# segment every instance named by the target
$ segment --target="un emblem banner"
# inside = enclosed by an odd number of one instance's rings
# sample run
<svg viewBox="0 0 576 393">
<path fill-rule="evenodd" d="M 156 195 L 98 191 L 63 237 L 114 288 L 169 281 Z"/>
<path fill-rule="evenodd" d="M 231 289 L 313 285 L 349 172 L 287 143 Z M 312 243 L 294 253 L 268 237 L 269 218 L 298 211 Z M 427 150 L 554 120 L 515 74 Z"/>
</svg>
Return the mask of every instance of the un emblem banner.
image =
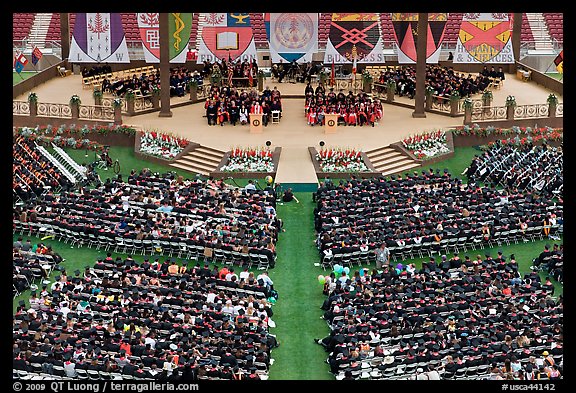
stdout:
<svg viewBox="0 0 576 393">
<path fill-rule="evenodd" d="M 494 63 L 507 64 L 514 63 L 511 35 L 512 24 L 507 13 L 465 13 L 461 25 L 456 46 L 453 63 Z"/>
</svg>

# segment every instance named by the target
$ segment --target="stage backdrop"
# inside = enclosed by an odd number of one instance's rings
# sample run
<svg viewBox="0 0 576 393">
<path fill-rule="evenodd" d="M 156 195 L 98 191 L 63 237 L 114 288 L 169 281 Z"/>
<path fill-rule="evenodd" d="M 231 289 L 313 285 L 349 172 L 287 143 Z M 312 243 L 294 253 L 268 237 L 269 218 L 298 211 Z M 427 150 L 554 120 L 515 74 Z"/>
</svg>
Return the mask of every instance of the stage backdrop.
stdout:
<svg viewBox="0 0 576 393">
<path fill-rule="evenodd" d="M 464 13 L 461 25 L 456 46 L 453 63 L 514 63 L 514 59 L 511 36 L 512 30 L 512 24 L 507 13 Z"/>
<path fill-rule="evenodd" d="M 129 63 L 130 61 L 121 19 L 120 13 L 76 13 L 76 17 L 69 56 L 69 61 L 75 63 Z"/>
<path fill-rule="evenodd" d="M 416 63 L 417 55 L 416 56 L 418 23 L 418 13 L 391 13 L 391 17 L 397 49 L 399 63 Z M 428 19 L 426 61 L 428 63 L 438 63 L 439 59 L 441 45 L 444 37 L 444 34 L 448 13 L 429 13 Z"/>
<path fill-rule="evenodd" d="M 299 63 L 311 62 L 313 54 L 318 51 L 318 13 L 265 13 L 264 19 L 271 57 L 272 63 L 279 63 L 281 60 L 288 63 L 294 60 Z"/>
<path fill-rule="evenodd" d="M 333 62 L 337 64 L 352 64 L 354 59 L 352 49 L 356 47 L 357 59 L 358 63 L 385 63 L 382 40 L 379 28 L 379 13 L 333 13 L 329 33 L 329 38 L 326 47 L 324 63 L 329 65 Z"/>
<path fill-rule="evenodd" d="M 213 62 L 225 58 L 227 62 L 229 58 L 234 62 L 238 59 L 250 61 L 257 58 L 257 54 L 250 20 L 249 13 L 201 13 L 199 17 L 200 24 L 203 24 L 200 43 L 198 50 L 197 64 L 201 64 L 205 61 Z"/>
<path fill-rule="evenodd" d="M 185 63 L 189 45 L 192 22 L 192 13 L 169 13 L 168 26 L 169 24 L 169 63 Z M 158 63 L 160 56 L 159 27 L 159 13 L 138 13 L 137 17 L 140 36 L 142 41 L 145 58 L 146 63 Z"/>
</svg>

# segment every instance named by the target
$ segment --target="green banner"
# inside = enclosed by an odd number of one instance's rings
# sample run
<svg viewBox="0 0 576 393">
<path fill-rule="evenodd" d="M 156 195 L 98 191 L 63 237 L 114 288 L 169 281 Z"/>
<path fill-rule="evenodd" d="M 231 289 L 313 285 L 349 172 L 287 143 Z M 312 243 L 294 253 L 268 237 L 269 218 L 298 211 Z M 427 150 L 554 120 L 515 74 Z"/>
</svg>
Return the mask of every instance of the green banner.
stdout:
<svg viewBox="0 0 576 393">
<path fill-rule="evenodd" d="M 190 38 L 192 22 L 192 13 L 169 13 L 168 21 L 169 31 L 169 61 L 173 63 L 184 63 L 186 60 L 186 55 Z"/>
</svg>

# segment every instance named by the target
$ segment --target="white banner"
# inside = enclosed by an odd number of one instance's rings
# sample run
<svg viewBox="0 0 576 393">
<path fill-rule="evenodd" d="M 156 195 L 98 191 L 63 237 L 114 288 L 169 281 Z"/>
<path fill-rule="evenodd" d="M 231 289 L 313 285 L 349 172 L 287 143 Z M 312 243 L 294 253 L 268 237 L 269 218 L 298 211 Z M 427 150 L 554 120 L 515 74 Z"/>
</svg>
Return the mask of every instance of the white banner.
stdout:
<svg viewBox="0 0 576 393">
<path fill-rule="evenodd" d="M 69 56 L 69 61 L 73 63 L 91 63 L 95 62 L 118 63 L 129 63 L 130 61 L 125 36 L 122 25 L 121 17 L 119 13 L 77 13 L 74 28 Z"/>
<path fill-rule="evenodd" d="M 271 13 L 268 39 L 270 44 L 269 46 L 273 64 L 280 62 L 280 60 L 289 62 L 295 60 L 300 63 L 312 61 L 313 54 L 318 51 L 318 13 Z"/>
</svg>

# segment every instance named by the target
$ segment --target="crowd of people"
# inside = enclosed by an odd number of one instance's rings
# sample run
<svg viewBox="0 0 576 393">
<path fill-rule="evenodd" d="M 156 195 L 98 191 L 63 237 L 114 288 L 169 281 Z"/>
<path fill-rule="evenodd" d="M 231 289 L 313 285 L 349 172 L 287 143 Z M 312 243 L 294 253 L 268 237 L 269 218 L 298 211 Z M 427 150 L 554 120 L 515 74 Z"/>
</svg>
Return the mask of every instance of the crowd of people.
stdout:
<svg viewBox="0 0 576 393">
<path fill-rule="evenodd" d="M 331 86 L 326 93 L 326 87 L 321 83 L 314 89 L 309 81 L 305 88 L 305 106 L 304 110 L 308 125 L 325 125 L 325 114 L 338 114 L 338 124 L 349 126 L 358 126 L 370 125 L 374 127 L 376 123 L 382 119 L 383 113 L 383 108 L 382 104 L 378 98 L 372 99 L 367 93 L 361 92 L 354 94 L 351 90 L 346 95 L 341 88 L 337 94 Z"/>
<path fill-rule="evenodd" d="M 496 142 L 480 155 L 476 155 L 463 173 L 470 181 L 479 181 L 501 186 L 512 192 L 518 191 L 528 193 L 535 193 L 547 198 L 560 197 L 563 189 L 563 151 L 562 146 L 554 147 L 547 144 L 537 145 L 529 143 L 518 146 Z"/>
<path fill-rule="evenodd" d="M 233 251 L 242 254 L 238 264 L 250 262 L 249 254 L 264 255 L 267 261 L 266 267 L 274 268 L 276 260 L 275 246 L 282 223 L 277 217 L 275 209 L 276 198 L 271 189 L 248 189 L 229 186 L 221 180 L 192 180 L 175 177 L 173 173 L 153 174 L 146 168 L 139 172 L 133 171 L 125 183 L 119 174 L 115 179 L 108 178 L 101 186 L 91 189 L 64 191 L 59 194 L 50 191 L 22 205 L 14 205 L 13 220 L 24 227 L 29 223 L 40 222 L 54 232 L 65 230 L 69 231 L 80 239 L 86 236 L 104 236 L 109 240 L 111 248 L 125 239 L 129 239 L 140 245 L 147 239 L 158 245 L 165 241 L 175 243 L 184 242 L 189 246 L 203 249 Z"/>
<path fill-rule="evenodd" d="M 102 64 L 100 64 L 91 66 L 90 68 L 84 67 L 82 67 L 81 72 L 82 77 L 84 78 L 94 76 L 111 73 L 112 69 L 110 65 L 106 63 Z"/>
<path fill-rule="evenodd" d="M 282 108 L 281 93 L 275 85 L 271 90 L 267 85 L 260 94 L 257 89 L 238 89 L 224 84 L 221 88 L 213 84 L 205 103 L 205 115 L 207 119 L 208 125 L 218 125 L 222 126 L 227 123 L 233 125 L 239 124 L 244 125 L 248 123 L 250 119 L 250 114 L 263 114 L 262 120 L 263 126 L 267 126 L 271 119 L 273 111 L 278 111 L 280 118 L 282 113 Z"/>
<path fill-rule="evenodd" d="M 404 247 L 417 243 L 425 253 L 430 250 L 441 251 L 442 240 L 464 238 L 475 241 L 478 248 L 491 245 L 491 239 L 498 237 L 503 240 L 509 230 L 541 226 L 552 214 L 560 221 L 563 216 L 563 203 L 561 199 L 556 201 L 533 194 L 499 190 L 494 187 L 473 183 L 464 184 L 461 179 L 454 177 L 447 171 L 430 170 L 403 175 L 393 175 L 388 179 L 382 176 L 369 179 L 352 178 L 335 184 L 331 181 L 321 182 L 316 194 L 317 205 L 314 212 L 317 235 L 316 243 L 322 258 L 327 253 L 332 255 L 350 253 L 363 249 L 374 250 L 383 244 L 401 255 Z M 550 225 L 547 234 L 553 228 L 558 229 L 558 225 Z"/>
<path fill-rule="evenodd" d="M 52 162 L 39 151 L 35 148 L 35 142 L 26 140 L 22 136 L 18 136 L 13 143 L 13 194 L 17 199 L 25 201 L 34 198 L 39 197 L 49 189 L 53 191 L 66 190 L 72 189 L 74 185 Z"/>
<path fill-rule="evenodd" d="M 324 286 L 327 296 L 321 308 L 331 329 L 329 336 L 314 340 L 326 349 L 331 370 L 340 379 L 391 379 L 467 379 L 471 378 L 525 380 L 561 378 L 563 373 L 563 297 L 552 298 L 553 286 L 548 280 L 543 283 L 538 273 L 533 271 L 521 276 L 514 254 L 507 257 L 500 253 L 494 259 L 488 252 L 483 259 L 479 254 L 477 259 L 452 257 L 449 264 L 439 263 L 432 258 L 418 270 L 414 265 L 388 264 L 379 269 L 356 271 L 349 276 L 344 272 L 327 276 Z"/>
<path fill-rule="evenodd" d="M 459 97 L 465 98 L 482 92 L 488 88 L 491 82 L 491 76 L 481 73 L 474 75 L 455 71 L 453 67 L 430 64 L 426 64 L 426 87 L 432 88 L 435 96 L 449 98 L 455 92 L 459 93 Z M 416 70 L 415 66 L 407 65 L 396 67 L 391 67 L 382 71 L 377 82 L 376 89 L 382 92 L 389 80 L 393 80 L 396 84 L 396 94 L 401 97 L 406 96 L 412 99 L 415 97 L 416 89 Z"/>
<path fill-rule="evenodd" d="M 269 296 L 273 290 L 273 283 L 265 271 L 256 276 L 246 270 L 237 273 L 231 268 L 201 264 L 176 266 L 168 261 L 145 259 L 139 263 L 130 256 L 113 259 L 109 253 L 81 272 L 77 270 L 72 275 L 62 269 L 49 289 L 45 283 L 41 289 L 32 292 L 28 307 L 22 300 L 13 319 L 13 370 L 40 373 L 68 378 L 76 378 L 81 374 L 96 373 L 98 380 L 129 377 L 160 380 L 235 379 L 267 379 L 271 350 L 278 346 L 277 338 L 269 332 L 269 326 L 274 326 L 272 306 L 275 302 Z"/>
</svg>

